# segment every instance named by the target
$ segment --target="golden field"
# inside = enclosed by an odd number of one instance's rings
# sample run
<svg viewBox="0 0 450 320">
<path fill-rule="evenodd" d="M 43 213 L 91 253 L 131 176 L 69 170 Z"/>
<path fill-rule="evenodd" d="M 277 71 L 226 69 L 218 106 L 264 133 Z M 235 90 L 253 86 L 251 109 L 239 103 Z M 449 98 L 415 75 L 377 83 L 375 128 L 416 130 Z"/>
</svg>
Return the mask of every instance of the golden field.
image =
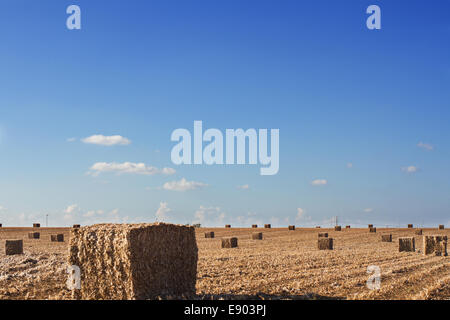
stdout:
<svg viewBox="0 0 450 320">
<path fill-rule="evenodd" d="M 422 255 L 422 236 L 415 235 L 415 229 L 389 229 L 377 228 L 377 233 L 369 233 L 368 229 L 343 229 L 339 232 L 332 229 L 311 229 L 297 228 L 294 232 L 285 228 L 259 229 L 243 228 L 197 228 L 196 233 L 199 251 L 197 279 L 197 296 L 184 298 L 203 299 L 423 299 L 450 299 L 450 257 Z M 68 241 L 70 234 L 70 228 L 45 228 L 33 229 L 41 233 L 40 240 L 28 239 L 27 235 L 33 228 L 5 228 L 0 228 L 0 299 L 71 299 L 70 291 L 66 288 Z M 369 290 L 365 284 L 368 279 L 367 266 L 379 266 L 381 273 L 381 286 L 379 290 Z M 4 248 L 6 239 L 24 239 L 24 255 L 5 256 Z M 317 250 L 317 232 L 327 232 L 334 240 L 334 250 Z M 415 236 L 416 252 L 398 252 L 398 237 Z M 239 248 L 221 249 L 221 237 L 232 237 L 239 239 Z M 450 235 L 450 230 L 439 230 L 435 229 L 423 229 L 423 235 Z M 50 234 L 64 233 L 65 243 L 50 242 Z M 381 242 L 381 234 L 393 234 L 393 243 Z M 251 240 L 253 232 L 263 232 L 263 240 Z M 203 233 L 214 230 L 215 238 L 206 240 Z"/>
</svg>

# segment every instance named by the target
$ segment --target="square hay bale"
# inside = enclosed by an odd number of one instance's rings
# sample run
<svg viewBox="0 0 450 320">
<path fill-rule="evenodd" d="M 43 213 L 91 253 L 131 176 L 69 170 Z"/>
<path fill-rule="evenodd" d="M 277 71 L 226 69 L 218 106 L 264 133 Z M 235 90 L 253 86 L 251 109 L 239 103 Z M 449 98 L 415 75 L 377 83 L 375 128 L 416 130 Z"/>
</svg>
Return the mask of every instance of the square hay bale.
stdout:
<svg viewBox="0 0 450 320">
<path fill-rule="evenodd" d="M 214 232 L 210 231 L 212 232 L 206 232 L 205 234 L 205 238 L 214 238 L 215 236 Z"/>
<path fill-rule="evenodd" d="M 424 236 L 423 239 L 423 251 L 424 255 L 433 254 L 437 256 L 447 256 L 447 243 L 448 241 L 447 236 L 437 235 L 433 235 L 429 236 Z"/>
<path fill-rule="evenodd" d="M 318 241 L 318 249 L 321 250 L 333 250 L 333 238 L 319 238 Z"/>
<path fill-rule="evenodd" d="M 0 222 L 0 227 L 1 229 L 2 225 Z"/>
<path fill-rule="evenodd" d="M 416 230 L 415 231 L 415 235 L 422 235 L 423 234 L 423 230 L 422 229 L 418 229 Z"/>
<path fill-rule="evenodd" d="M 64 242 L 64 235 L 62 234 L 58 234 L 56 235 L 51 235 L 50 238 L 51 242 Z"/>
<path fill-rule="evenodd" d="M 74 223 L 73 228 L 79 228 L 82 226 L 79 224 L 75 224 Z"/>
<path fill-rule="evenodd" d="M 438 229 L 440 230 L 444 230 L 445 229 L 444 225 L 439 225 Z M 0 226 L 1 228 L 1 223 Z"/>
<path fill-rule="evenodd" d="M 258 227 L 255 223 L 254 225 L 253 223 L 252 228 L 258 228 Z"/>
<path fill-rule="evenodd" d="M 23 254 L 23 240 L 6 240 L 5 245 L 5 255 L 10 255 Z"/>
<path fill-rule="evenodd" d="M 238 247 L 238 239 L 235 237 L 231 237 L 233 238 L 223 238 L 222 241 L 222 248 L 231 248 Z"/>
<path fill-rule="evenodd" d="M 69 256 L 68 263 L 79 267 L 81 275 L 81 290 L 74 290 L 74 296 L 81 299 L 94 300 L 120 300 L 151 299 L 158 296 L 191 294 L 195 294 L 196 290 L 198 251 L 194 228 L 178 225 L 159 223 L 150 224 L 100 224 L 71 230 Z"/>
<path fill-rule="evenodd" d="M 376 227 L 371 227 L 373 228 L 369 228 L 369 232 L 372 233 L 376 233 Z"/>
<path fill-rule="evenodd" d="M 384 242 L 392 242 L 392 234 L 385 234 L 387 235 L 382 235 L 381 237 L 381 241 Z"/>
<path fill-rule="evenodd" d="M 320 238 L 324 237 L 322 238 L 327 238 L 328 237 L 328 233 L 318 233 L 318 237 Z"/>
<path fill-rule="evenodd" d="M 229 225 L 225 225 L 225 228 L 231 228 L 231 225 L 227 224 Z"/>
<path fill-rule="evenodd" d="M 347 224 L 346 229 L 350 229 L 351 227 L 352 226 L 348 225 Z"/>
<path fill-rule="evenodd" d="M 264 228 L 271 228 L 271 224 L 266 224 L 265 223 Z"/>
<path fill-rule="evenodd" d="M 414 252 L 415 250 L 415 241 L 414 237 L 402 237 L 404 238 L 399 238 L 399 252 L 404 252 L 402 251 L 409 252 Z"/>
<path fill-rule="evenodd" d="M 30 232 L 32 233 L 28 233 L 28 238 L 31 239 L 40 239 L 40 233 L 38 232 Z"/>
<path fill-rule="evenodd" d="M 341 226 L 335 226 L 334 230 L 337 231 L 341 231 L 342 227 L 341 229 Z"/>
<path fill-rule="evenodd" d="M 257 233 L 253 233 L 252 235 L 252 239 L 255 240 L 262 240 L 263 238 L 263 233 L 261 232 Z"/>
<path fill-rule="evenodd" d="M 321 228 L 321 226 L 316 226 L 316 228 Z"/>
<path fill-rule="evenodd" d="M 369 228 L 373 228 L 373 224 L 368 224 L 368 228 L 371 229 Z"/>
<path fill-rule="evenodd" d="M 290 225 L 289 227 L 288 225 L 288 230 L 293 231 L 295 231 L 295 225 Z"/>
<path fill-rule="evenodd" d="M 408 224 L 408 228 L 413 228 L 413 224 Z"/>
<path fill-rule="evenodd" d="M 34 223 L 33 226 L 33 228 L 40 228 L 40 223 Z"/>
</svg>

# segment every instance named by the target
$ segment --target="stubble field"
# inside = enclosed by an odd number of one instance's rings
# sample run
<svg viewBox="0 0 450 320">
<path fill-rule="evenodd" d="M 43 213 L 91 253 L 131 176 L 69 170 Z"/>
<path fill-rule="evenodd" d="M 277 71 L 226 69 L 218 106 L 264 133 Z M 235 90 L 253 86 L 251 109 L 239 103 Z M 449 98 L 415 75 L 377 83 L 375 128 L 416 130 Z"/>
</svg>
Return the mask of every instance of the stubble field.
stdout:
<svg viewBox="0 0 450 320">
<path fill-rule="evenodd" d="M 377 233 L 369 233 L 368 229 L 344 229 L 340 232 L 329 229 L 308 229 L 298 228 L 294 231 L 284 229 L 198 228 L 196 232 L 199 251 L 197 282 L 197 295 L 192 299 L 450 299 L 450 258 L 422 254 L 422 236 L 414 235 L 414 229 L 377 229 Z M 0 299 L 71 299 L 71 292 L 66 288 L 68 243 L 70 228 L 40 228 L 41 240 L 28 239 L 27 235 L 33 228 L 0 228 Z M 24 255 L 5 256 L 4 247 L 6 239 L 24 239 Z M 381 272 L 381 285 L 379 290 L 369 290 L 365 284 L 371 275 L 367 272 L 368 266 L 377 266 Z M 317 250 L 317 232 L 328 232 L 330 237 L 334 238 L 334 250 Z M 416 252 L 398 252 L 398 237 L 415 236 Z M 239 248 L 221 249 L 221 237 L 238 237 Z M 450 235 L 450 230 L 441 230 L 423 229 L 423 235 Z M 64 233 L 65 243 L 50 242 L 50 234 Z M 393 243 L 387 243 L 380 240 L 382 234 L 393 234 Z M 264 240 L 252 240 L 250 235 L 255 232 L 263 232 Z M 205 239 L 203 234 L 208 231 L 215 231 L 215 239 Z"/>
</svg>

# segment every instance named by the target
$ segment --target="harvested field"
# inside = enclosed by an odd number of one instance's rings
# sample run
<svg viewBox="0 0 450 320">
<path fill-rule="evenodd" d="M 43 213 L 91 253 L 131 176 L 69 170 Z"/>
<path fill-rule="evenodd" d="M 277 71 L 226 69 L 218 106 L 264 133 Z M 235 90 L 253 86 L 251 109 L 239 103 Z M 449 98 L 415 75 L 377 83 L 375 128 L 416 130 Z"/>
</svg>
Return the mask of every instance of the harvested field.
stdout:
<svg viewBox="0 0 450 320">
<path fill-rule="evenodd" d="M 264 241 L 252 241 L 253 228 L 196 228 L 196 235 L 199 252 L 196 289 L 197 295 L 190 298 L 201 299 L 221 298 L 230 299 L 253 298 L 280 299 L 450 299 L 450 257 L 424 255 L 422 251 L 423 238 L 410 229 L 390 229 L 378 228 L 378 233 L 368 233 L 366 228 L 362 229 L 352 228 L 343 232 L 336 232 L 332 229 L 322 228 L 334 240 L 334 250 L 317 250 L 318 230 L 314 228 L 306 229 L 297 227 L 295 231 L 290 231 L 286 228 L 273 228 L 264 230 Z M 40 228 L 41 239 L 28 239 L 28 234 L 33 228 L 4 228 L 0 229 L 0 299 L 71 299 L 71 292 L 65 287 L 70 228 Z M 366 287 L 367 269 L 371 264 L 381 268 L 381 289 L 372 291 Z M 6 239 L 22 239 L 24 255 L 6 256 L 4 251 Z M 398 237 L 415 237 L 416 252 L 398 252 Z M 221 249 L 222 238 L 237 237 L 240 245 L 236 248 Z M 64 242 L 50 242 L 51 234 L 64 234 Z M 380 242 L 380 233 L 392 234 L 393 242 Z M 436 228 L 427 229 L 423 228 L 423 235 L 436 235 Z M 206 232 L 215 232 L 215 238 L 204 238 Z M 439 230 L 442 235 L 450 236 L 450 230 Z"/>
</svg>

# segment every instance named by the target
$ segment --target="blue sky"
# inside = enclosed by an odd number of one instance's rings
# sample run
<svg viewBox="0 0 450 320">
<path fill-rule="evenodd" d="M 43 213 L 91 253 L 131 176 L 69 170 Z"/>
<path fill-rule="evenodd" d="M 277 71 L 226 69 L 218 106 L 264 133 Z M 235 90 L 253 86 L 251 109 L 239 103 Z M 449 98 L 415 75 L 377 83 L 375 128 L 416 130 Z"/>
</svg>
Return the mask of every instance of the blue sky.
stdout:
<svg viewBox="0 0 450 320">
<path fill-rule="evenodd" d="M 227 223 L 237 226 L 266 223 L 281 226 L 292 224 L 303 226 L 327 225 L 337 215 L 342 224 L 423 225 L 450 224 L 450 127 L 450 26 L 448 1 L 277 1 L 270 0 L 192 1 L 103 1 L 3 0 L 0 5 L 0 223 L 7 225 L 29 225 L 33 222 L 45 223 L 45 215 L 49 214 L 49 226 L 106 222 L 148 222 L 157 219 L 178 223 L 200 222 L 204 225 L 217 226 Z M 178 128 L 192 129 L 194 120 L 202 120 L 204 128 L 263 128 L 280 130 L 280 171 L 274 176 L 259 176 L 259 166 L 175 166 L 170 159 L 172 131 Z M 366 29 L 366 8 L 373 3 L 381 7 L 382 30 Z M 82 13 L 82 30 L 68 30 L 66 8 L 72 4 L 80 5 Z M 129 143 L 107 146 L 88 142 L 105 143 L 100 139 L 82 140 L 94 135 L 120 136 Z M 94 176 L 90 168 L 97 163 L 118 164 L 113 172 L 99 172 Z M 145 163 L 145 169 L 119 173 L 135 163 Z M 153 169 L 174 168 L 175 174 L 153 173 Z M 316 179 L 327 181 L 322 185 L 313 185 Z"/>
</svg>

